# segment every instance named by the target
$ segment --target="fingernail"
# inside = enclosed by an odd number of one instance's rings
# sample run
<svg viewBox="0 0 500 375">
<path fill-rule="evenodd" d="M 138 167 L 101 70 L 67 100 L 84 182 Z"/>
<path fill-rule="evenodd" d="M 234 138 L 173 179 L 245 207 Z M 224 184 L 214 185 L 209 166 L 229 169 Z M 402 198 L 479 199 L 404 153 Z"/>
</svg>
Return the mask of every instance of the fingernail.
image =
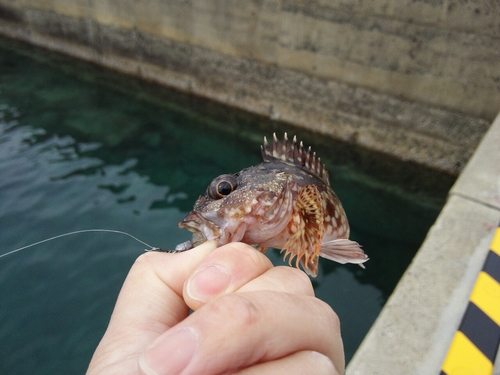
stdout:
<svg viewBox="0 0 500 375">
<path fill-rule="evenodd" d="M 173 332 L 169 332 L 157 339 L 151 348 L 142 355 L 139 361 L 139 365 L 144 374 L 149 375 L 175 375 L 181 373 L 187 366 L 190 362 L 196 351 L 198 346 L 198 340 L 196 332 L 190 328 L 180 328 Z"/>
<path fill-rule="evenodd" d="M 229 272 L 225 267 L 218 265 L 210 265 L 198 271 L 189 279 L 186 285 L 186 294 L 192 299 L 202 302 L 207 302 L 214 297 L 225 291 L 229 285 L 231 277 Z"/>
</svg>

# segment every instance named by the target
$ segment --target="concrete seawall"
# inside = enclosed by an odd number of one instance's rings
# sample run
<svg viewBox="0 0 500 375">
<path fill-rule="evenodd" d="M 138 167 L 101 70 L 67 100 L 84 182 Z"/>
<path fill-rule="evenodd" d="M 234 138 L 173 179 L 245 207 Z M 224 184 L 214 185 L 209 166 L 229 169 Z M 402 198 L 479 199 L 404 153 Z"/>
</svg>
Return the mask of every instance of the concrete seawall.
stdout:
<svg viewBox="0 0 500 375">
<path fill-rule="evenodd" d="M 313 130 L 317 132 L 455 174 L 463 168 L 500 106 L 500 8 L 494 0 L 469 2 L 443 1 L 404 1 L 382 0 L 373 2 L 319 1 L 217 1 L 151 0 L 138 2 L 129 0 L 0 0 L 0 34 L 26 41 L 106 66 L 124 72 Z"/>
<path fill-rule="evenodd" d="M 347 375 L 403 374 L 439 374 L 454 335 L 466 310 L 469 297 L 490 249 L 490 244 L 500 222 L 500 113 L 449 193 L 447 202 L 418 252 L 348 366 Z M 491 374 L 475 367 L 470 350 L 462 353 L 467 366 L 457 366 L 448 374 Z M 487 296 L 496 314 L 500 314 L 500 295 L 497 288 L 488 291 Z M 486 332 L 478 324 L 476 333 L 478 337 L 487 336 L 493 332 Z M 500 375 L 500 352 L 495 363 L 494 375 Z M 493 346 L 488 350 L 497 350 Z"/>
</svg>

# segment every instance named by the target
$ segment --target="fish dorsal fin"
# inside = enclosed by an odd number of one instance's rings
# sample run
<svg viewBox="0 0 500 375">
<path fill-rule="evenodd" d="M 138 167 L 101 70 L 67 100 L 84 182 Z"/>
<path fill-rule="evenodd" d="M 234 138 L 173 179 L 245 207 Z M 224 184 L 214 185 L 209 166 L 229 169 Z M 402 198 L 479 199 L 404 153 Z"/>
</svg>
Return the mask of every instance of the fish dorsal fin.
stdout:
<svg viewBox="0 0 500 375">
<path fill-rule="evenodd" d="M 269 144 L 266 137 L 264 137 L 264 143 L 261 147 L 262 155 L 264 162 L 270 162 L 277 161 L 286 163 L 303 168 L 309 171 L 319 177 L 329 186 L 329 177 L 327 172 L 319 157 L 316 157 L 316 153 L 311 151 L 311 147 L 305 149 L 302 142 L 298 143 L 296 137 L 294 136 L 292 141 L 289 141 L 286 132 L 282 142 L 279 141 L 274 132 L 272 145 Z"/>
</svg>

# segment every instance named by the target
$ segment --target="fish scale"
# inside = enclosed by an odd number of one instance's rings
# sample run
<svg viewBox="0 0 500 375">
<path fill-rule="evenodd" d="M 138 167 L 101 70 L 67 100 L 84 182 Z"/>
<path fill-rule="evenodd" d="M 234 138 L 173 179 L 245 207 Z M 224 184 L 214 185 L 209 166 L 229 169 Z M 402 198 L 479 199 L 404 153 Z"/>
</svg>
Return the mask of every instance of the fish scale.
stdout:
<svg viewBox="0 0 500 375">
<path fill-rule="evenodd" d="M 290 142 L 285 132 L 283 141 L 279 141 L 274 133 L 272 145 L 265 138 L 261 150 L 263 159 L 262 163 L 233 174 L 224 174 L 215 178 L 195 203 L 192 211 L 179 223 L 179 227 L 193 232 L 192 240 L 178 245 L 177 250 L 182 251 L 190 249 L 210 239 L 220 246 L 230 242 L 245 242 L 264 252 L 269 248 L 281 249 L 291 265 L 294 259 L 297 267 L 301 266 L 311 276 L 317 276 L 319 256 L 341 263 L 353 263 L 361 265 L 369 259 L 357 242 L 349 240 L 349 226 L 346 214 L 339 199 L 331 188 L 326 168 L 310 147 L 305 149 L 302 142 L 298 143 L 295 136 Z"/>
</svg>

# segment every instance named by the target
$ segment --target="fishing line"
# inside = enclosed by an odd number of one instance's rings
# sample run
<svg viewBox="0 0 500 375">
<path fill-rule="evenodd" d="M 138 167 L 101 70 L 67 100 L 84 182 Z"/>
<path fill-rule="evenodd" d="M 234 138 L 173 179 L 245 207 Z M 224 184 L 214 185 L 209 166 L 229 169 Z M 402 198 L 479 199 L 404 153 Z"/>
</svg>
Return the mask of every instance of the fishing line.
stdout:
<svg viewBox="0 0 500 375">
<path fill-rule="evenodd" d="M 174 250 L 164 250 L 160 248 L 152 246 L 130 234 L 129 233 L 117 230 L 101 229 L 86 229 L 84 230 L 78 230 L 48 238 L 22 247 L 8 252 L 0 255 L 0 258 L 4 257 L 23 250 L 40 244 L 60 238 L 72 235 L 89 232 L 104 232 L 122 234 L 128 236 L 132 238 L 138 242 L 150 248 L 143 250 L 147 252 L 151 251 L 174 252 L 178 252 Z"/>
</svg>

